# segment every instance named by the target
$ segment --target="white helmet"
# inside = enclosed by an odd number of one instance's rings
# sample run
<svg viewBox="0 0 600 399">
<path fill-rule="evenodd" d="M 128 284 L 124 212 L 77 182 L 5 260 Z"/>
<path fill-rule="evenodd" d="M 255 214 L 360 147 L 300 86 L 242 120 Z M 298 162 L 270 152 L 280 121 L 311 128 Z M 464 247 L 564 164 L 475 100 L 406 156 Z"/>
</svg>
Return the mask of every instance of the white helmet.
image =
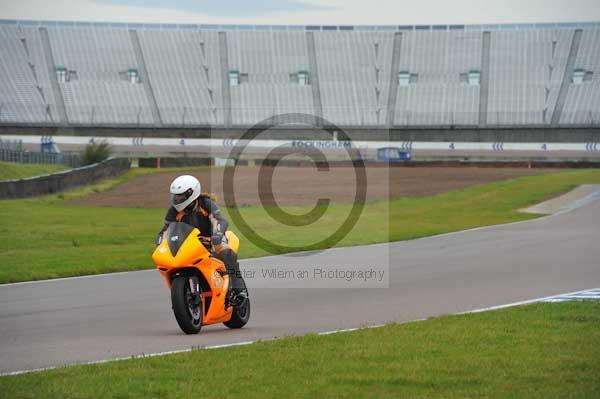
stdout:
<svg viewBox="0 0 600 399">
<path fill-rule="evenodd" d="M 183 175 L 176 178 L 172 183 L 170 187 L 171 201 L 172 206 L 179 212 L 183 210 L 200 196 L 201 190 L 201 185 L 198 179 L 189 175 Z"/>
</svg>

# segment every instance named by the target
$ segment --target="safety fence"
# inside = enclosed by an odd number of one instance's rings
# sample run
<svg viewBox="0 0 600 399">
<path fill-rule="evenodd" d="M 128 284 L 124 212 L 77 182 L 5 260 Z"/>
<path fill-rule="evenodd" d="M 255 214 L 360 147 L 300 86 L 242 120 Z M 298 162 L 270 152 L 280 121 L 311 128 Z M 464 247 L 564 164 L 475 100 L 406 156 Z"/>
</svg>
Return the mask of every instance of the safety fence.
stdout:
<svg viewBox="0 0 600 399">
<path fill-rule="evenodd" d="M 15 150 L 0 148 L 0 161 L 31 164 L 63 164 L 72 167 L 79 167 L 81 164 L 81 160 L 79 154 L 73 153 L 50 153 L 34 152 L 22 150 Z"/>
</svg>

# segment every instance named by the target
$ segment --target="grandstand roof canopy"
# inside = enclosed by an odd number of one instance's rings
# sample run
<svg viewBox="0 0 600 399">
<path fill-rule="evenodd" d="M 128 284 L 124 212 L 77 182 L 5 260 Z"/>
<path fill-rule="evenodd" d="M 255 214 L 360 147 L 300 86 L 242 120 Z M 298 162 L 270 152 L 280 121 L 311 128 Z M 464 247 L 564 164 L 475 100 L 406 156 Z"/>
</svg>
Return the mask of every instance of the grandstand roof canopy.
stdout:
<svg viewBox="0 0 600 399">
<path fill-rule="evenodd" d="M 312 30 L 321 31 L 407 31 L 418 30 L 422 31 L 431 30 L 471 30 L 475 31 L 502 30 L 554 29 L 570 29 L 575 28 L 600 29 L 600 22 L 560 23 L 525 24 L 495 24 L 473 25 L 239 25 L 227 24 L 223 25 L 211 24 L 183 24 L 133 23 L 107 22 L 51 21 L 23 20 L 14 20 L 0 19 L 0 24 L 47 27 L 66 27 L 87 26 L 133 29 L 167 29 L 216 30 L 253 31 L 268 31 L 273 30 L 296 31 Z"/>
</svg>

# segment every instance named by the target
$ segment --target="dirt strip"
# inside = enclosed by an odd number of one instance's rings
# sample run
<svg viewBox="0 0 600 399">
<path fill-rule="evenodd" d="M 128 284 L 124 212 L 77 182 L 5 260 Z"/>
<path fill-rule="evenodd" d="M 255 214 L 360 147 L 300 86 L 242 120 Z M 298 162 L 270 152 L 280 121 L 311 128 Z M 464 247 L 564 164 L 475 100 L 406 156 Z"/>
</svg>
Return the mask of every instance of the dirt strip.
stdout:
<svg viewBox="0 0 600 399">
<path fill-rule="evenodd" d="M 337 167 L 324 171 L 320 171 L 313 167 L 278 167 L 274 169 L 265 166 L 260 174 L 261 167 L 238 167 L 234 176 L 234 191 L 237 205 L 254 205 L 260 203 L 259 193 L 264 194 L 268 186 L 265 181 L 265 176 L 272 174 L 272 189 L 274 200 L 280 205 L 314 204 L 319 198 L 328 198 L 335 203 L 353 203 L 357 186 L 354 168 L 348 167 Z M 360 182 L 367 186 L 367 200 L 380 200 L 432 195 L 459 188 L 524 176 L 543 174 L 554 170 L 548 169 L 507 168 L 451 168 L 429 167 L 407 168 L 387 168 L 375 167 L 366 169 L 366 182 Z M 80 205 L 155 208 L 166 207 L 169 199 L 168 191 L 171 181 L 180 174 L 191 174 L 199 178 L 203 186 L 203 190 L 216 193 L 222 205 L 224 168 L 192 168 L 188 171 L 175 173 L 169 172 L 153 174 L 133 179 L 107 192 L 95 194 L 87 198 L 75 202 Z"/>
</svg>

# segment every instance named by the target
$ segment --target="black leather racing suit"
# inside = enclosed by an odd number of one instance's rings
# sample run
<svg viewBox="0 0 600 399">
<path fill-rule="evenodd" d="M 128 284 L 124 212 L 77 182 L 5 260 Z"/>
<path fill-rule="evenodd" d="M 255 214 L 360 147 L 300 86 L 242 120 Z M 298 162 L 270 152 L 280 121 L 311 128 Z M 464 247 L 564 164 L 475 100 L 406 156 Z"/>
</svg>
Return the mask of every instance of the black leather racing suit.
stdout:
<svg viewBox="0 0 600 399">
<path fill-rule="evenodd" d="M 227 230 L 228 222 L 223 216 L 217 204 L 206 195 L 201 195 L 198 199 L 183 211 L 179 212 L 173 207 L 168 208 L 165 218 L 165 224 L 159 235 L 163 233 L 170 223 L 179 221 L 193 226 L 199 229 L 201 236 L 209 238 L 218 233 L 224 235 Z M 228 246 L 225 237 L 221 246 L 216 246 L 215 256 L 224 263 L 231 278 L 231 286 L 234 292 L 238 292 L 242 290 L 246 290 L 246 285 L 241 275 L 238 261 L 237 254 Z"/>
</svg>

